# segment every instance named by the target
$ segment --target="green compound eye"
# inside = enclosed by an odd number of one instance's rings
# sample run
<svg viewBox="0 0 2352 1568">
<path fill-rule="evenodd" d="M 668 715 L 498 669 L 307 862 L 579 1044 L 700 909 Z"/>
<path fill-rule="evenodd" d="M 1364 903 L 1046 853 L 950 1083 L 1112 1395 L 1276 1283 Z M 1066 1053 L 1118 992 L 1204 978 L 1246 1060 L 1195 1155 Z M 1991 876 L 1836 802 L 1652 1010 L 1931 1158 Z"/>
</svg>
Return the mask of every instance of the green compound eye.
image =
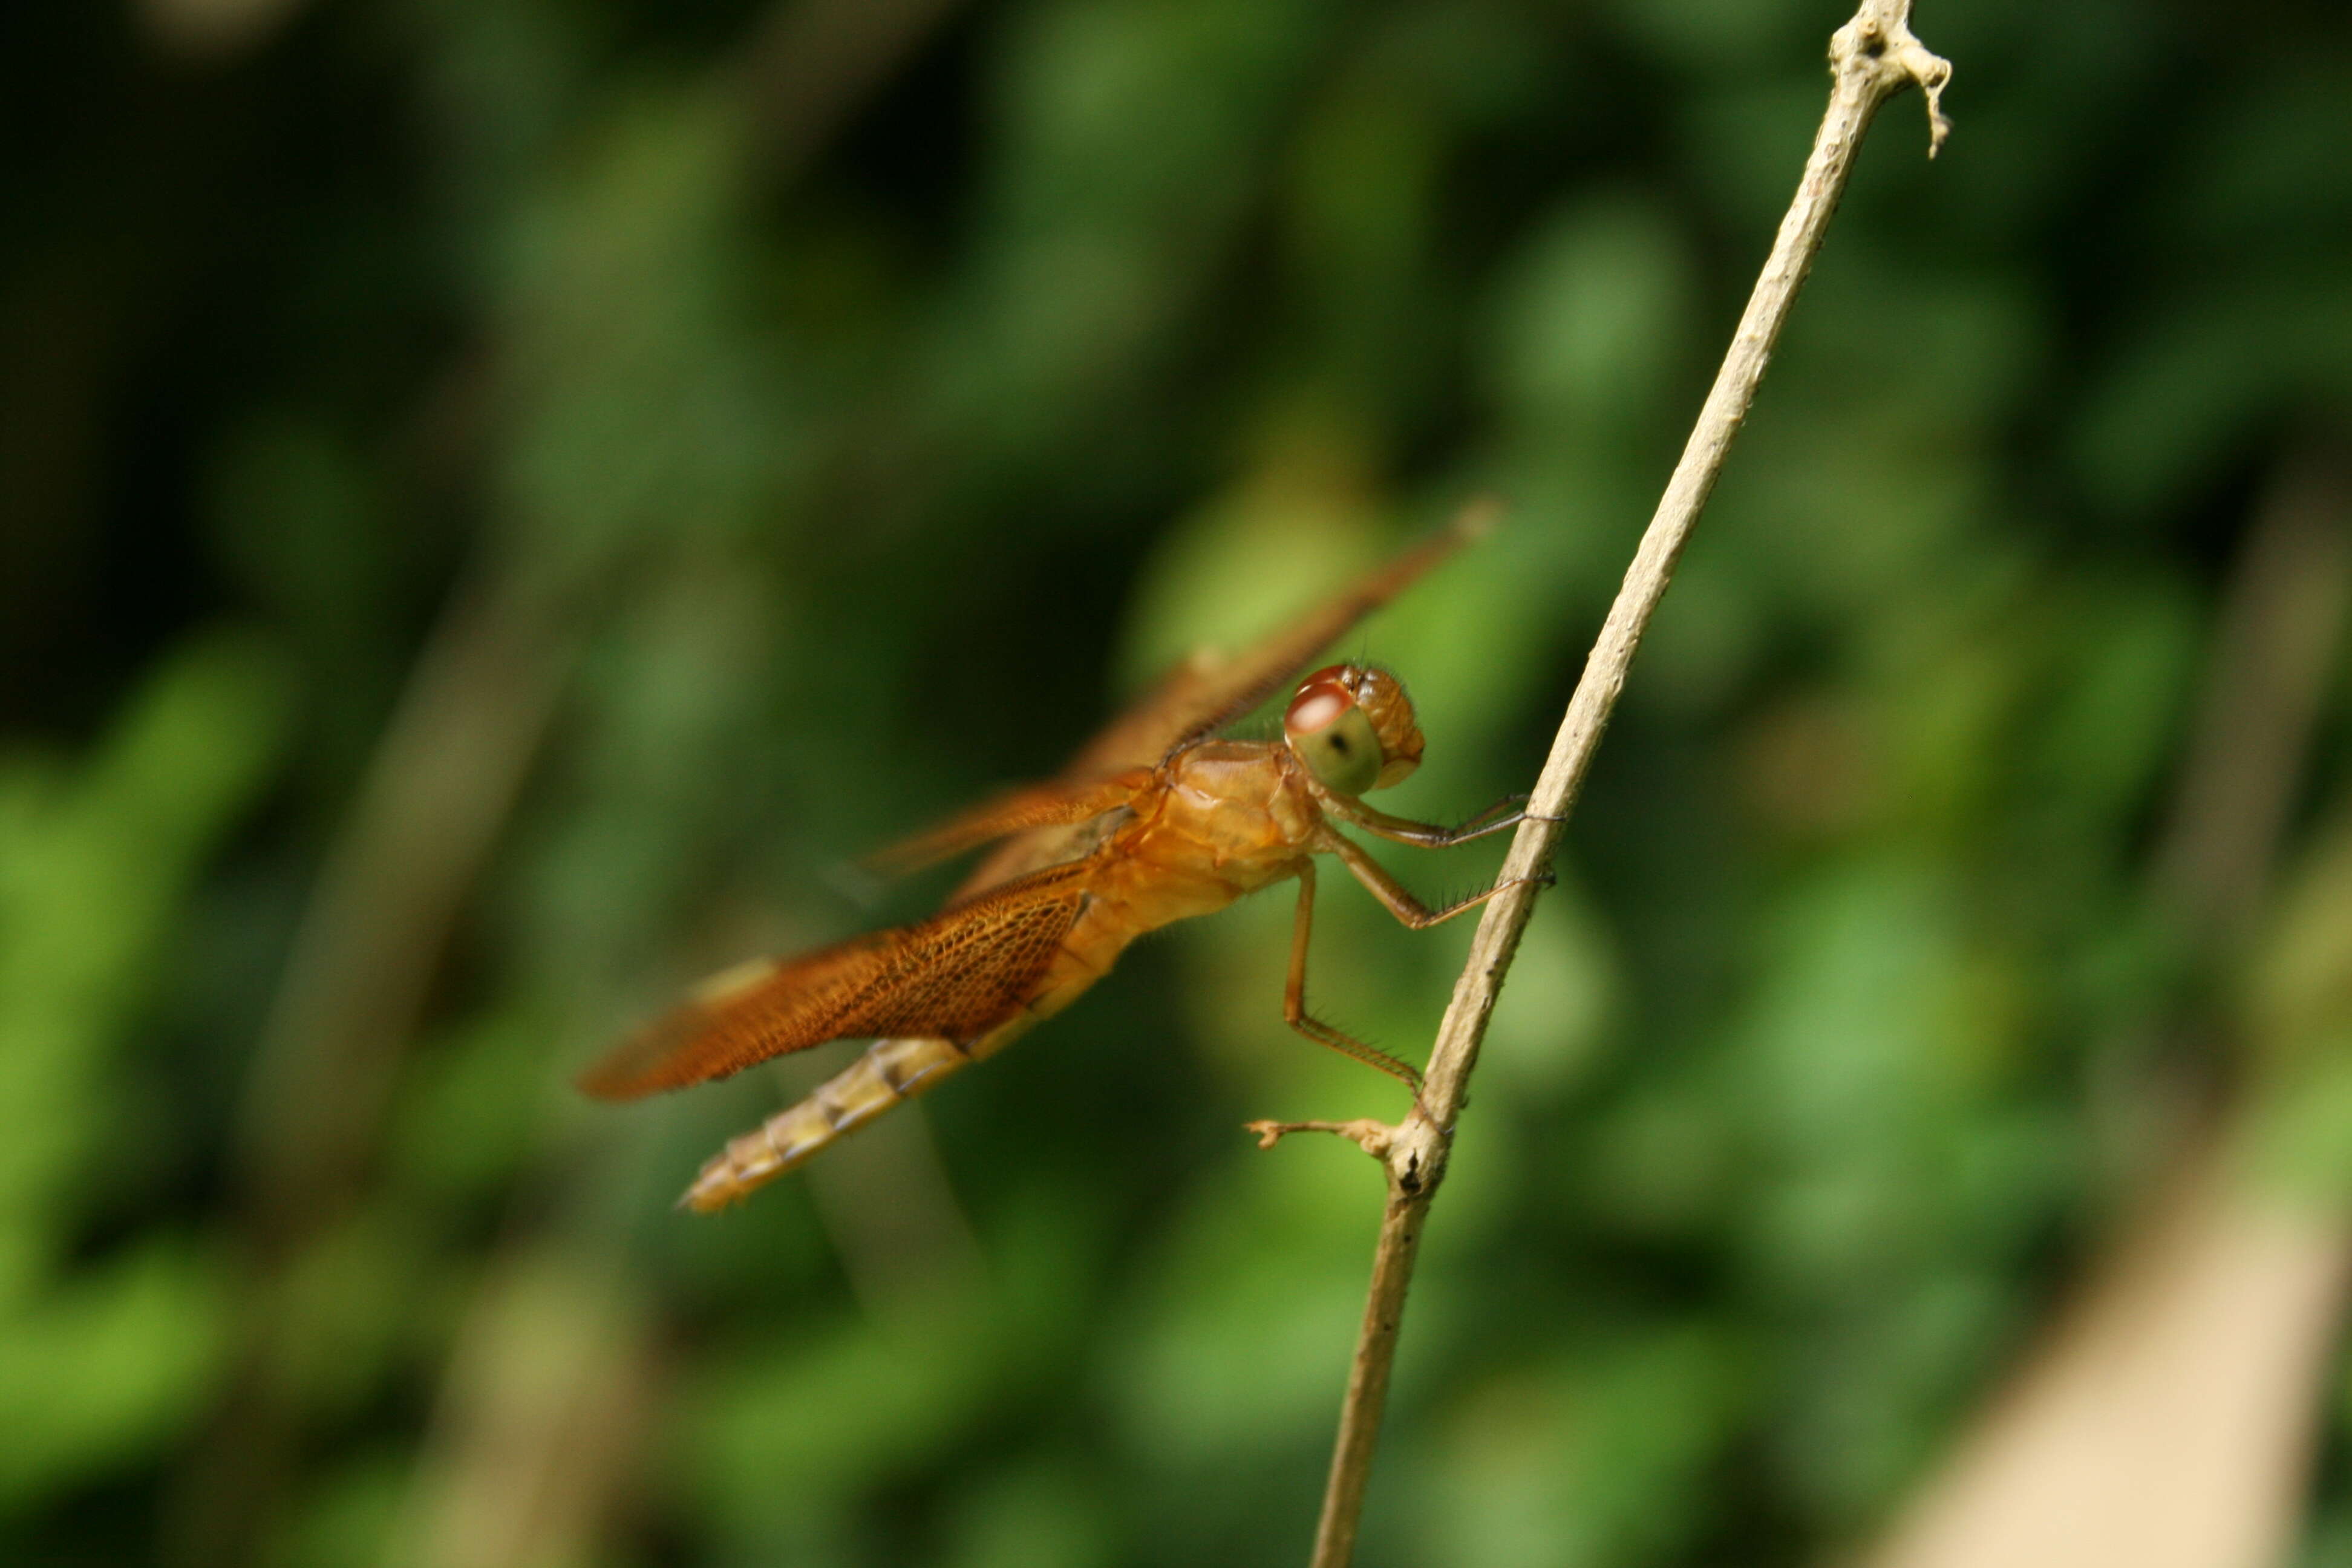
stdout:
<svg viewBox="0 0 2352 1568">
<path fill-rule="evenodd" d="M 1301 687 L 1286 717 L 1285 727 L 1290 747 L 1326 788 L 1340 795 L 1356 796 L 1378 784 L 1385 761 L 1375 730 L 1349 690 L 1336 681 L 1311 679 Z"/>
</svg>

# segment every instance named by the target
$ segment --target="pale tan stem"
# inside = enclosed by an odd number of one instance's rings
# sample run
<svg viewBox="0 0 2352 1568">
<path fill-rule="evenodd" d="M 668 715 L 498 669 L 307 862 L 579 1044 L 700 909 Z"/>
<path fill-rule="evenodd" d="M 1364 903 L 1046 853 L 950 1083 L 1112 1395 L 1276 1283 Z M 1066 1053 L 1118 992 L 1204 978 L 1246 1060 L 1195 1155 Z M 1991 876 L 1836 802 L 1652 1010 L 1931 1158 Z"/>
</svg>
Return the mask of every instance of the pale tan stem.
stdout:
<svg viewBox="0 0 2352 1568">
<path fill-rule="evenodd" d="M 1285 1136 L 1304 1132 L 1328 1132 L 1354 1142 L 1377 1160 L 1384 1158 L 1397 1128 L 1373 1119 L 1357 1119 L 1345 1121 L 1308 1121 L 1286 1122 L 1265 1120 L 1252 1121 L 1244 1126 L 1258 1138 L 1260 1149 L 1271 1149 Z"/>
<path fill-rule="evenodd" d="M 1390 1191 L 1311 1563 L 1314 1568 L 1343 1568 L 1350 1561 L 1407 1289 L 1427 1207 L 1444 1171 L 1459 1109 L 1496 997 L 1532 909 L 1539 878 L 1577 796 L 1636 648 L 1752 400 L 1774 345 L 1841 195 L 1863 135 L 1880 103 L 1906 85 L 1918 85 L 1927 97 L 1932 156 L 1948 130 L 1938 100 L 1951 69 L 1908 31 L 1909 0 L 1867 0 L 1831 40 L 1832 94 L 1803 175 L 1706 400 L 1591 654 L 1500 876 L 1509 885 L 1488 904 L 1431 1057 L 1423 1094 L 1385 1152 Z"/>
</svg>

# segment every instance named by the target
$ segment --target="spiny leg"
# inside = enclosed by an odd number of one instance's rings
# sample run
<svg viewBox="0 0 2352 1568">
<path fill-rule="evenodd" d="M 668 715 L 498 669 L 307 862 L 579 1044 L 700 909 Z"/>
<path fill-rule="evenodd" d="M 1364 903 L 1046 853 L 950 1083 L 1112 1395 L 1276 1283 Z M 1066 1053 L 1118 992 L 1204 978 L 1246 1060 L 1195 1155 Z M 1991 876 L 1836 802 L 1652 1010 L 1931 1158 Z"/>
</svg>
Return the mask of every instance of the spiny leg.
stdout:
<svg viewBox="0 0 2352 1568">
<path fill-rule="evenodd" d="M 1397 1075 L 1413 1088 L 1416 1110 L 1421 1110 L 1419 1071 L 1312 1018 L 1305 1013 L 1305 972 L 1315 885 L 1313 864 L 1302 863 L 1289 975 L 1286 994 L 1286 1017 L 1294 1028 L 1314 1039 Z M 1412 929 L 1426 929 L 1481 905 L 1507 888 L 1531 881 L 1550 885 L 1551 876 L 1507 880 L 1436 910 L 1430 909 L 1360 847 L 1337 832 L 1329 832 L 1323 843 L 1399 921 Z M 1259 1137 L 1261 1148 L 1271 1148 L 1285 1134 L 1304 1131 L 1328 1131 L 1357 1143 L 1376 1159 L 1385 1159 L 1397 1129 L 1366 1118 L 1344 1122 L 1256 1121 L 1245 1125 Z"/>
<path fill-rule="evenodd" d="M 1312 861 L 1302 861 L 1298 874 L 1300 888 L 1295 913 L 1293 940 L 1286 987 L 1284 1014 L 1286 1024 L 1308 1038 L 1396 1077 L 1418 1096 L 1422 1074 L 1411 1065 L 1375 1048 L 1310 1016 L 1306 1009 L 1306 974 L 1312 926 L 1316 879 Z"/>
<path fill-rule="evenodd" d="M 1526 795 L 1514 795 L 1503 798 L 1455 827 L 1391 816 L 1357 799 L 1341 798 L 1326 804 L 1328 811 L 1379 837 L 1421 847 L 1447 847 L 1517 826 L 1525 816 Z"/>
<path fill-rule="evenodd" d="M 1306 965 L 1311 933 L 1316 870 L 1310 861 L 1302 863 L 1289 969 L 1286 985 L 1285 1017 L 1291 1026 L 1309 1038 L 1397 1077 L 1412 1089 L 1418 1107 L 1421 1076 L 1415 1068 L 1360 1041 L 1307 1014 L 1305 1003 Z M 1261 1119 L 1244 1125 L 1258 1137 L 1260 1148 L 1271 1148 L 1286 1133 L 1327 1131 L 1356 1142 L 1377 1159 L 1382 1156 L 1395 1130 L 1370 1118 L 1342 1122 L 1314 1121 L 1285 1122 Z"/>
<path fill-rule="evenodd" d="M 1366 889 L 1402 923 L 1413 930 L 1427 929 L 1480 906 L 1507 889 L 1528 883 L 1549 886 L 1554 879 L 1549 872 L 1538 877 L 1507 879 L 1437 909 L 1427 906 L 1364 849 L 1338 832 L 1327 832 L 1320 847 L 1334 854 Z"/>
</svg>

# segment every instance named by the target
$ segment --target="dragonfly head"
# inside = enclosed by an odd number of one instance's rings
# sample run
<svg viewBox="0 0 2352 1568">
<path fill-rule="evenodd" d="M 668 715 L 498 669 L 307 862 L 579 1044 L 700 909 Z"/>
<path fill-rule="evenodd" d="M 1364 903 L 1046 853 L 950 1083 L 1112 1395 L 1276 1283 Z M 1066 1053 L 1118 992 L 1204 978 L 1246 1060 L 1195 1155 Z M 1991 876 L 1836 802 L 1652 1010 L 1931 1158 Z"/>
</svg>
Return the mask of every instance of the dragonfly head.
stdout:
<svg viewBox="0 0 2352 1568">
<path fill-rule="evenodd" d="M 1424 747 L 1411 700 L 1394 674 L 1376 667 L 1342 664 L 1320 668 L 1305 678 L 1289 704 L 1284 721 L 1286 743 L 1323 786 L 1339 795 L 1351 796 L 1400 783 L 1418 766 Z"/>
</svg>

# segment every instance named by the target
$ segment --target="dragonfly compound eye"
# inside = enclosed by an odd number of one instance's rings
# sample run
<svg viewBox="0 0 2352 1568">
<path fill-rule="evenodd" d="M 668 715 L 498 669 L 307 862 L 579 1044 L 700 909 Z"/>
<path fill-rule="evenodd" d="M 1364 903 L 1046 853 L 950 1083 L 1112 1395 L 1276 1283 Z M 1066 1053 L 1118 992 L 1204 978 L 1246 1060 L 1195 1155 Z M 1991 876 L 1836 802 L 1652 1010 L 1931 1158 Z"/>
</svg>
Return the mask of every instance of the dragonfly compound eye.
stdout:
<svg viewBox="0 0 2352 1568">
<path fill-rule="evenodd" d="M 1402 782 L 1418 767 L 1425 744 L 1417 724 L 1414 708 L 1402 683 L 1393 674 L 1376 666 L 1362 668 L 1353 687 L 1359 709 L 1369 720 L 1378 738 L 1383 763 L 1372 788 L 1387 788 Z"/>
<path fill-rule="evenodd" d="M 1349 667 L 1334 667 L 1312 674 L 1301 684 L 1285 716 L 1285 729 L 1289 746 L 1327 789 L 1351 797 L 1379 785 L 1386 760 L 1376 727 L 1357 700 L 1353 679 L 1359 673 Z"/>
</svg>

